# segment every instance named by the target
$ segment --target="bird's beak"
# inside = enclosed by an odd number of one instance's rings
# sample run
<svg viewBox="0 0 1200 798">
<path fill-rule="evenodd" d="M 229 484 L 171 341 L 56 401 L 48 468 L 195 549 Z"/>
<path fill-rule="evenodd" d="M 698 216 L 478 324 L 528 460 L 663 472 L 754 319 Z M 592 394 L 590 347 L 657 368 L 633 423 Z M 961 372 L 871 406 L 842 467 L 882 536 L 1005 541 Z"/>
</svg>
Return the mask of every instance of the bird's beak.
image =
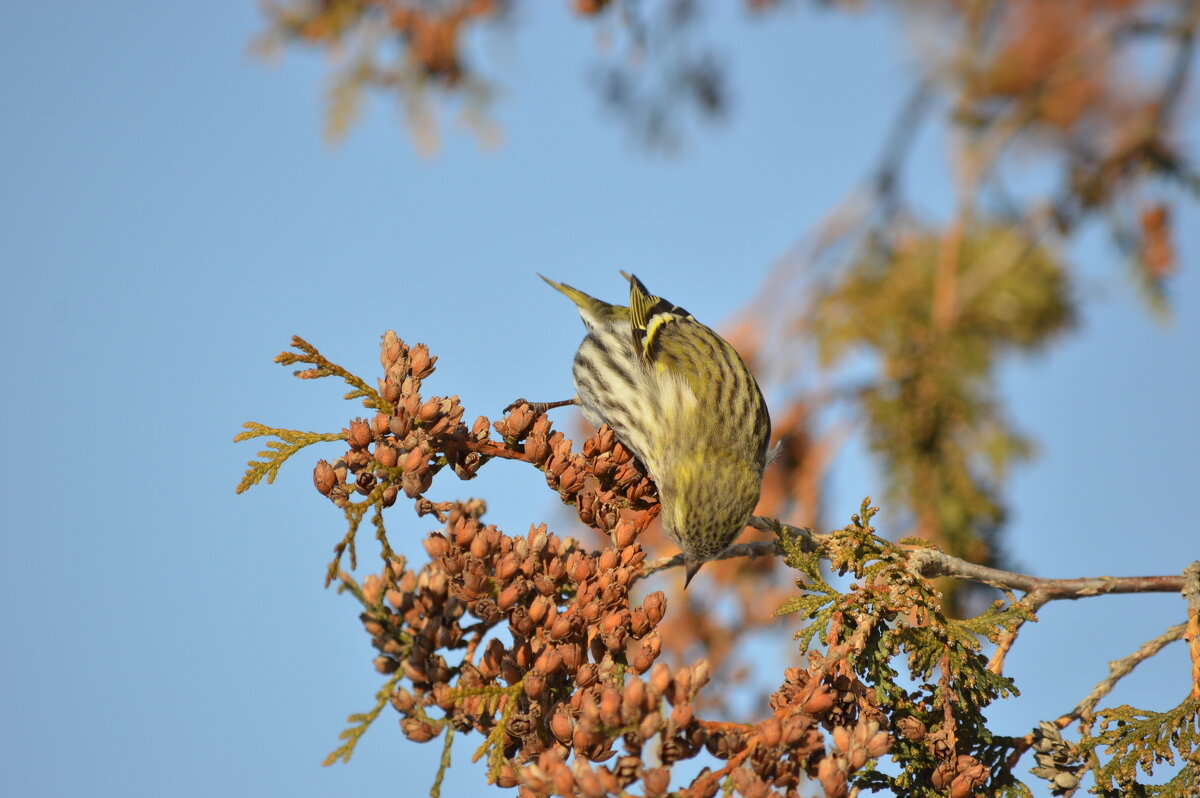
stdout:
<svg viewBox="0 0 1200 798">
<path fill-rule="evenodd" d="M 701 559 L 685 556 L 685 590 L 690 583 L 705 561 Z"/>
</svg>

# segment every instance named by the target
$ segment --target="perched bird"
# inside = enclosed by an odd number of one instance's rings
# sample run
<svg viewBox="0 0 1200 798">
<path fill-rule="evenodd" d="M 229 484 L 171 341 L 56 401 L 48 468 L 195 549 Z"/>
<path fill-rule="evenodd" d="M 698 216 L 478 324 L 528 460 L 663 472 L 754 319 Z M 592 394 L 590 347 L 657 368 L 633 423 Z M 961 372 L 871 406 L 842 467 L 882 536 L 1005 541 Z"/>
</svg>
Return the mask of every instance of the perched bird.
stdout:
<svg viewBox="0 0 1200 798">
<path fill-rule="evenodd" d="M 622 273 L 630 282 L 629 307 L 607 304 L 567 285 L 542 278 L 574 302 L 588 331 L 574 358 L 573 373 L 576 399 L 586 419 L 594 425 L 609 424 L 618 440 L 641 461 L 658 488 L 664 529 L 684 553 L 687 585 L 705 562 L 720 555 L 741 534 L 759 498 L 770 433 L 770 420 L 759 387 L 743 361 L 730 344 L 683 309 L 650 293 L 636 277 Z"/>
</svg>

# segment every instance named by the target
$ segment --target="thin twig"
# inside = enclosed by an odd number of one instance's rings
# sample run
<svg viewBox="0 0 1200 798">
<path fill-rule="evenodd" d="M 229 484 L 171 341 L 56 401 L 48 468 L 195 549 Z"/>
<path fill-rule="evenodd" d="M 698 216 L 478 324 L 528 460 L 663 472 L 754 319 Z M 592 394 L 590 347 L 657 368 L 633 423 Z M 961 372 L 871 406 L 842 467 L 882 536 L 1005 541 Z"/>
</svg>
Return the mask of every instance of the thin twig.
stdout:
<svg viewBox="0 0 1200 798">
<path fill-rule="evenodd" d="M 1117 683 L 1131 672 L 1140 664 L 1155 655 L 1168 644 L 1183 637 L 1186 624 L 1181 624 L 1170 627 L 1161 634 L 1145 642 L 1136 650 L 1127 656 L 1109 663 L 1110 671 L 1108 676 L 1094 687 L 1085 698 L 1081 701 L 1069 712 L 1057 718 L 1054 722 L 1060 729 L 1065 729 L 1077 720 L 1081 722 L 1081 728 L 1090 723 L 1095 705 L 1106 695 L 1112 691 Z M 1007 758 L 1007 767 L 1011 770 L 1034 742 L 1034 733 L 1032 732 L 1021 738 L 1017 738 L 1012 751 Z"/>
<path fill-rule="evenodd" d="M 468 451 L 477 453 L 486 457 L 498 457 L 504 459 L 522 460 L 528 462 L 529 458 L 524 452 L 509 448 L 504 444 L 490 440 L 476 441 L 469 439 L 455 442 L 460 447 Z"/>
<path fill-rule="evenodd" d="M 899 177 L 903 164 L 919 129 L 921 121 L 931 106 L 934 95 L 931 79 L 927 78 L 917 83 L 894 120 L 886 137 L 879 160 L 879 165 L 873 178 L 876 190 L 883 201 L 886 216 L 892 216 L 899 204 L 897 200 Z"/>
<path fill-rule="evenodd" d="M 997 675 L 1002 675 L 1007 654 L 1015 642 L 1021 628 L 1025 624 L 1025 619 L 1019 619 L 1014 627 L 1007 631 L 1002 633 L 996 641 L 996 649 L 988 662 L 987 669 Z M 1041 594 L 1027 594 L 1019 603 L 1011 591 L 1005 591 L 1007 597 L 1012 605 L 1020 603 L 1027 608 L 1036 621 L 1036 612 L 1050 600 Z"/>
<path fill-rule="evenodd" d="M 1176 108 L 1186 82 L 1192 59 L 1196 26 L 1200 20 L 1200 3 L 1193 1 L 1186 4 L 1186 10 L 1175 34 L 1177 39 L 1175 51 L 1160 98 L 1155 118 L 1155 127 L 1165 127 Z"/>
<path fill-rule="evenodd" d="M 1060 719 L 1060 726 L 1065 718 L 1069 722 L 1075 719 L 1091 717 L 1097 703 L 1114 688 L 1119 680 L 1130 673 L 1142 662 L 1157 654 L 1162 648 L 1182 637 L 1186 626 L 1183 622 L 1170 627 L 1161 634 L 1145 642 L 1137 649 L 1127 656 L 1109 663 L 1109 675 L 1095 686 L 1084 699 L 1077 704 L 1075 708 Z"/>
<path fill-rule="evenodd" d="M 732 546 L 713 559 L 719 560 L 743 557 L 750 559 L 766 556 L 780 556 L 783 552 L 777 541 L 769 540 L 743 543 Z M 641 575 L 643 578 L 664 570 L 677 567 L 682 567 L 685 563 L 684 555 L 680 553 L 673 556 L 663 557 L 647 562 Z"/>
</svg>

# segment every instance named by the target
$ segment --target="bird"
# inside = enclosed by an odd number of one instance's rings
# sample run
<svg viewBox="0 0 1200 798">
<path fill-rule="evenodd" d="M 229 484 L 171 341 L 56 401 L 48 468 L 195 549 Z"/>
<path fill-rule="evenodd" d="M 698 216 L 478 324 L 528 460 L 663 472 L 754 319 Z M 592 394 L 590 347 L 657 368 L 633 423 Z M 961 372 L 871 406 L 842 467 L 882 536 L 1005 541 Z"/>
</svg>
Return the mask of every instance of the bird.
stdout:
<svg viewBox="0 0 1200 798">
<path fill-rule="evenodd" d="M 620 272 L 630 286 L 629 306 L 609 304 L 563 283 L 538 275 L 575 304 L 587 331 L 573 359 L 574 399 L 539 406 L 543 407 L 578 404 L 588 422 L 597 427 L 607 423 L 617 439 L 643 464 L 658 490 L 664 530 L 683 552 L 686 588 L 704 563 L 721 555 L 743 531 L 759 499 L 763 472 L 769 459 L 770 417 L 760 389 L 746 364 L 728 342 L 681 307 L 652 294 L 636 276 Z"/>
</svg>

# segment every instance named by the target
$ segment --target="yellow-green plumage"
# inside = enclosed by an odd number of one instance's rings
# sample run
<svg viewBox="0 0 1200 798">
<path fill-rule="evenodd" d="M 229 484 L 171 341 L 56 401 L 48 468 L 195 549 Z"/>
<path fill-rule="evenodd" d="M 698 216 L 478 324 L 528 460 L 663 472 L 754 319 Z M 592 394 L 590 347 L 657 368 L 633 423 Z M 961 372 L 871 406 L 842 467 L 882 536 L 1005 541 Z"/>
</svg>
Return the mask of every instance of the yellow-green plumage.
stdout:
<svg viewBox="0 0 1200 798">
<path fill-rule="evenodd" d="M 630 306 L 610 305 L 566 285 L 542 278 L 574 301 L 588 331 L 576 354 L 573 371 L 577 400 L 590 424 L 608 423 L 619 440 L 641 460 L 659 489 L 665 530 L 685 554 L 688 582 L 704 562 L 722 553 L 743 530 L 759 496 L 771 425 L 758 385 L 735 350 L 715 332 L 678 307 L 649 293 L 636 276 L 630 276 Z"/>
</svg>

